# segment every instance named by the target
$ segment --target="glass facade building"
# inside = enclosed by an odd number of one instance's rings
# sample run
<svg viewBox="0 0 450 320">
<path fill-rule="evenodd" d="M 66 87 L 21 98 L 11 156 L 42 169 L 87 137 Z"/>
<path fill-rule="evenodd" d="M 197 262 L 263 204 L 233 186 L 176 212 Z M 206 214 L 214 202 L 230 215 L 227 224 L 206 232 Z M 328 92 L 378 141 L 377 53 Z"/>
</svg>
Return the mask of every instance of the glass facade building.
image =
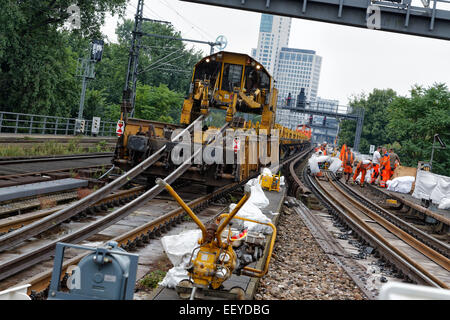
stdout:
<svg viewBox="0 0 450 320">
<path fill-rule="evenodd" d="M 291 25 L 291 18 L 262 14 L 261 18 L 259 34 L 257 48 L 252 49 L 251 56 L 264 65 L 265 68 L 273 75 L 274 73 L 276 61 L 281 48 L 288 46 Z"/>
<path fill-rule="evenodd" d="M 297 97 L 301 90 L 301 88 L 305 88 L 306 100 L 311 102 L 315 101 L 317 96 L 319 83 L 322 60 L 322 57 L 318 56 L 314 50 L 308 50 L 282 47 L 276 64 L 274 76 L 276 80 L 276 86 L 278 89 L 278 104 L 283 106 L 290 92 L 291 97 Z"/>
</svg>

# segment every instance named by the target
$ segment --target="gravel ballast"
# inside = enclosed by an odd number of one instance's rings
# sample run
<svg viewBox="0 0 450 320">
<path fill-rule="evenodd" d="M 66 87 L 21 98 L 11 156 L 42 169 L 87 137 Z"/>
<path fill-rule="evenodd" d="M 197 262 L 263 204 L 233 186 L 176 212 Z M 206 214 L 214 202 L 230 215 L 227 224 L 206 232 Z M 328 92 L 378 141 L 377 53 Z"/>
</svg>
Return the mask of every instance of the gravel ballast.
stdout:
<svg viewBox="0 0 450 320">
<path fill-rule="evenodd" d="M 341 267 L 335 264 L 327 255 L 319 245 L 307 227 L 296 213 L 285 207 L 279 221 L 277 228 L 277 238 L 269 268 L 268 274 L 263 277 L 255 295 L 255 300 L 363 300 L 365 296 L 359 288 Z"/>
</svg>

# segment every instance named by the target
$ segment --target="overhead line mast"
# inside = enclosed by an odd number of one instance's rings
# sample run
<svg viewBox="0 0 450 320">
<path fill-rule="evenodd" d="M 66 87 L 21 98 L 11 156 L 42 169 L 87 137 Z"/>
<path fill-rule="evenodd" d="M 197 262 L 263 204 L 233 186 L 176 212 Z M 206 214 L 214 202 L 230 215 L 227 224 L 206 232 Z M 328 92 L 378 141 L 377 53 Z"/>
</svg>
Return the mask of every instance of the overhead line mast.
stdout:
<svg viewBox="0 0 450 320">
<path fill-rule="evenodd" d="M 127 70 L 125 85 L 123 93 L 121 111 L 124 117 L 125 122 L 130 112 L 133 117 L 135 101 L 135 97 L 137 78 L 137 70 L 139 62 L 139 52 L 141 41 L 142 36 L 139 31 L 142 29 L 143 12 L 144 0 L 138 0 L 137 9 L 135 17 L 134 32 L 132 33 L 132 37 Z"/>
<path fill-rule="evenodd" d="M 123 94 L 121 110 L 125 119 L 128 117 L 128 113 L 132 117 L 134 114 L 137 81 L 139 62 L 139 54 L 141 46 L 142 30 L 142 21 L 168 24 L 172 24 L 169 21 L 155 20 L 143 17 L 144 0 L 138 0 L 135 17 L 135 22 L 132 37 L 129 56 L 126 79 Z"/>
<path fill-rule="evenodd" d="M 144 0 L 138 0 L 135 17 L 134 30 L 133 28 L 126 78 L 121 107 L 121 111 L 123 116 L 123 120 L 127 120 L 129 113 L 131 117 L 133 117 L 135 108 L 137 77 L 138 77 L 139 57 L 140 48 L 142 47 L 141 42 L 142 36 L 154 37 L 164 39 L 168 39 L 201 43 L 210 45 L 211 49 L 210 53 L 212 54 L 214 45 L 224 47 L 224 40 L 212 42 L 189 39 L 180 38 L 169 36 L 154 34 L 150 34 L 142 32 L 142 22 L 144 21 L 157 23 L 172 24 L 167 21 L 148 19 L 150 18 L 143 18 Z"/>
</svg>

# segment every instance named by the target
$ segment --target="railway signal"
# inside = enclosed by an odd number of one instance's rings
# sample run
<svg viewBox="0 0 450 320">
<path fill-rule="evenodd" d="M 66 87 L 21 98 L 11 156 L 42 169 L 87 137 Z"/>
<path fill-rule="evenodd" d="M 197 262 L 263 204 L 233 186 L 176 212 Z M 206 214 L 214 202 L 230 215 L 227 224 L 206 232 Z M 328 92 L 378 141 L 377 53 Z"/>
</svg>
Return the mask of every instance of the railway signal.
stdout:
<svg viewBox="0 0 450 320">
<path fill-rule="evenodd" d="M 83 112 L 88 79 L 89 80 L 95 79 L 95 63 L 100 62 L 102 57 L 103 51 L 103 40 L 93 40 L 90 46 L 90 54 L 89 58 L 80 58 L 78 62 L 77 71 L 77 76 L 82 78 L 82 89 L 80 97 L 80 101 L 78 115 L 77 119 L 81 121 L 83 117 Z M 76 125 L 76 132 L 81 134 L 85 130 L 79 131 L 80 127 Z"/>
<path fill-rule="evenodd" d="M 91 131 L 92 135 L 97 135 L 99 133 L 100 125 L 101 118 L 99 117 L 93 117 L 92 122 L 92 126 Z"/>
</svg>

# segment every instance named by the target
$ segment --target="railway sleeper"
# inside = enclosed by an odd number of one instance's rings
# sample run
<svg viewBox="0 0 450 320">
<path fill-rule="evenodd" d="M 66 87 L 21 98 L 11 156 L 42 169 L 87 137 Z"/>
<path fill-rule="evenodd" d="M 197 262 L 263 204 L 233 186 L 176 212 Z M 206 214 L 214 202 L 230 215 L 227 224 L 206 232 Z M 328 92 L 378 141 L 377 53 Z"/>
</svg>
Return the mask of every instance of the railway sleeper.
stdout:
<svg viewBox="0 0 450 320">
<path fill-rule="evenodd" d="M 150 238 L 148 234 L 143 234 L 141 237 L 143 242 L 146 244 L 149 244 L 150 242 Z"/>
</svg>

